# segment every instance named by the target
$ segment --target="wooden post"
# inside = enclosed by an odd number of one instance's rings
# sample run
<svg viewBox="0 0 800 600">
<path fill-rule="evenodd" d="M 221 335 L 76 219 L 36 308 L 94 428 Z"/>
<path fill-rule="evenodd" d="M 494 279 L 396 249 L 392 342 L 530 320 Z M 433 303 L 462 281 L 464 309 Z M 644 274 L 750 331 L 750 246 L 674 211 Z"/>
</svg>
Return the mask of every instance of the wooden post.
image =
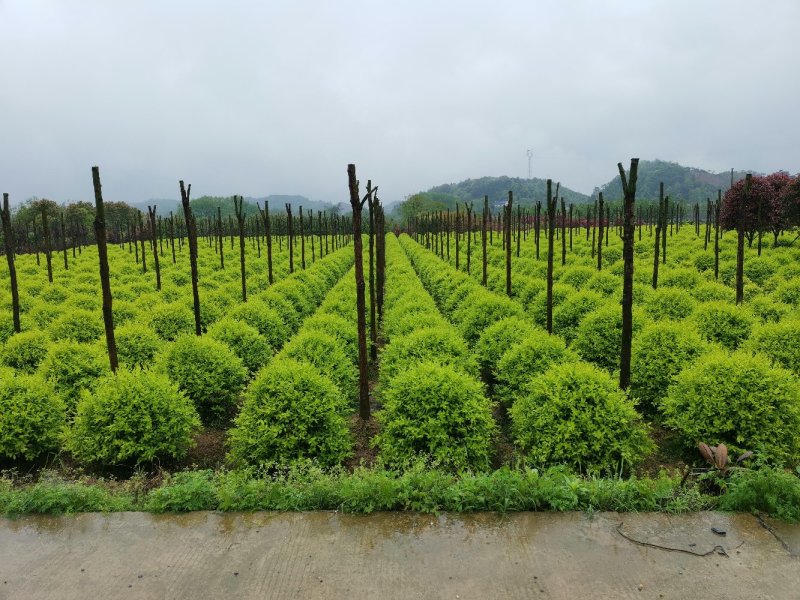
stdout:
<svg viewBox="0 0 800 600">
<path fill-rule="evenodd" d="M 603 236 L 604 225 L 603 221 L 604 213 L 604 202 L 603 193 L 599 191 L 599 196 L 598 207 L 599 211 L 598 228 L 597 260 L 597 267 L 598 271 L 602 269 L 602 258 Z M 605 226 L 608 227 L 610 223 Z"/>
<path fill-rule="evenodd" d="M 385 285 L 385 217 L 383 208 L 379 202 L 376 202 L 376 228 L 377 232 L 376 257 L 376 298 L 378 317 L 379 322 L 382 322 L 383 316 L 384 291 Z"/>
<path fill-rule="evenodd" d="M 714 208 L 715 234 L 714 244 L 715 262 L 714 270 L 715 280 L 718 280 L 719 276 L 719 256 L 720 252 L 719 243 L 720 214 L 722 201 L 721 190 L 718 188 L 718 198 Z"/>
<path fill-rule="evenodd" d="M 547 200 L 548 222 L 548 243 L 547 266 L 546 299 L 546 327 L 549 334 L 552 334 L 553 292 L 553 270 L 554 248 L 554 239 L 556 215 L 556 203 L 560 184 L 557 185 L 555 198 L 552 193 L 552 180 L 547 178 Z"/>
<path fill-rule="evenodd" d="M 749 198 L 752 180 L 752 175 L 748 173 L 745 180 L 744 196 L 743 201 L 739 203 L 737 226 L 737 254 L 736 277 L 736 305 L 743 303 L 743 284 L 744 248 L 745 229 L 744 224 L 744 207 Z"/>
<path fill-rule="evenodd" d="M 108 263 L 106 226 L 104 209 L 99 172 L 99 167 L 93 166 L 92 173 L 96 210 L 94 224 L 98 253 L 102 295 L 102 310 L 104 321 L 106 341 L 111 370 L 115 373 L 118 367 L 118 360 L 114 330 L 109 268 Z"/>
<path fill-rule="evenodd" d="M 467 274 L 470 274 L 471 266 L 471 241 L 472 237 L 471 233 L 472 229 L 472 217 L 473 205 L 471 202 L 468 206 L 465 202 L 465 209 L 467 212 L 467 257 L 466 270 Z"/>
<path fill-rule="evenodd" d="M 368 252 L 369 270 L 368 268 L 369 282 L 370 312 L 370 358 L 373 362 L 377 360 L 377 338 L 376 315 L 375 266 L 375 207 L 377 200 L 376 192 L 378 187 L 373 189 L 371 185 L 371 180 L 368 180 L 367 187 L 368 227 Z"/>
<path fill-rule="evenodd" d="M 665 205 L 664 190 L 664 183 L 660 181 L 659 194 L 659 202 L 656 220 L 655 234 L 654 251 L 654 257 L 652 281 L 652 285 L 653 289 L 657 289 L 658 285 L 659 259 L 659 253 L 661 241 L 661 230 L 664 219 L 664 209 Z"/>
<path fill-rule="evenodd" d="M 147 273 L 146 259 L 145 238 L 145 230 L 143 222 L 143 216 L 141 211 L 138 211 L 139 230 L 140 238 L 142 261 L 143 273 Z"/>
<path fill-rule="evenodd" d="M 247 299 L 246 274 L 245 253 L 245 215 L 243 207 L 243 197 L 234 195 L 234 203 L 235 213 L 237 221 L 239 234 L 240 260 L 241 283 L 242 293 L 242 301 L 246 303 Z"/>
<path fill-rule="evenodd" d="M 287 241 L 289 252 L 289 272 L 293 273 L 294 269 L 293 256 L 293 224 L 291 204 L 286 202 L 285 207 L 287 214 Z"/>
<path fill-rule="evenodd" d="M 20 309 L 19 294 L 15 263 L 15 252 L 14 241 L 8 193 L 4 193 L 2 211 L 0 214 L 2 221 L 5 251 L 8 265 L 12 298 L 12 318 L 14 331 L 18 333 L 21 331 L 20 318 Z"/>
<path fill-rule="evenodd" d="M 618 164 L 624 195 L 623 240 L 623 259 L 624 263 L 623 276 L 622 317 L 622 334 L 620 364 L 620 378 L 619 385 L 622 390 L 627 390 L 630 384 L 632 335 L 633 327 L 632 315 L 633 297 L 634 249 L 635 222 L 634 217 L 636 188 L 638 173 L 638 158 L 632 158 L 627 180 L 622 163 Z"/>
<path fill-rule="evenodd" d="M 51 248 L 50 228 L 48 222 L 46 206 L 43 203 L 41 208 L 42 216 L 43 234 L 45 245 L 45 250 L 48 279 L 49 283 L 53 283 L 52 261 Z"/>
<path fill-rule="evenodd" d="M 197 336 L 202 336 L 202 331 L 198 282 L 198 275 L 197 256 L 198 254 L 196 221 L 192 213 L 190 201 L 191 184 L 185 189 L 183 180 L 179 180 L 179 184 L 189 246 L 191 274 L 193 298 L 193 306 L 195 321 L 195 332 Z"/>
<path fill-rule="evenodd" d="M 561 197 L 561 231 L 562 253 L 561 262 L 563 267 L 566 263 L 566 218 L 567 220 L 565 201 L 563 197 Z"/>
<path fill-rule="evenodd" d="M 504 216 L 505 224 L 505 252 L 506 282 L 506 293 L 510 298 L 512 295 L 511 252 L 511 246 L 513 203 L 513 191 L 509 190 L 508 193 L 508 199 Z"/>
<path fill-rule="evenodd" d="M 156 232 L 156 207 L 147 206 L 152 236 L 152 247 L 154 258 L 154 266 L 156 274 L 156 286 L 158 291 L 160 291 L 162 286 L 161 281 L 160 264 L 159 259 L 157 242 L 155 238 Z"/>
<path fill-rule="evenodd" d="M 299 225 L 300 229 L 301 251 L 301 267 L 304 271 L 306 267 L 305 254 L 305 245 L 304 226 L 303 211 L 302 206 L 299 206 Z"/>
<path fill-rule="evenodd" d="M 484 205 L 482 219 L 482 285 L 487 288 L 488 274 L 487 247 L 487 219 L 489 212 L 489 206 L 488 195 L 485 195 L 484 200 Z"/>
<path fill-rule="evenodd" d="M 60 229 L 61 235 L 62 247 L 64 266 L 65 270 L 68 270 L 67 240 L 66 236 L 66 232 L 64 216 L 64 212 L 62 209 L 60 212 Z"/>
<path fill-rule="evenodd" d="M 355 260 L 355 273 L 357 300 L 358 355 L 359 377 L 359 414 L 361 419 L 365 421 L 370 418 L 370 404 L 368 378 L 365 303 L 365 285 L 363 269 L 363 255 L 361 233 L 361 219 L 363 206 L 367 198 L 361 199 L 359 193 L 359 186 L 356 176 L 356 169 L 354 164 L 349 164 L 347 168 L 350 199 L 353 214 L 352 221 L 353 240 Z"/>
</svg>

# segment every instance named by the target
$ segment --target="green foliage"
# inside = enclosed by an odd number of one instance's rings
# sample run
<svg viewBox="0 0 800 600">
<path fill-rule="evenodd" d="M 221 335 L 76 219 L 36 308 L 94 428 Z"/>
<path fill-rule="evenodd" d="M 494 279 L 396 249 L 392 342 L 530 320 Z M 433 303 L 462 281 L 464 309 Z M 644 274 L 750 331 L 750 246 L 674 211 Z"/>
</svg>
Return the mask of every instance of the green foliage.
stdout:
<svg viewBox="0 0 800 600">
<path fill-rule="evenodd" d="M 104 332 L 104 326 L 102 317 L 99 313 L 77 308 L 66 311 L 63 313 L 52 322 L 48 330 L 51 336 L 55 340 L 60 340 L 67 339 L 79 342 L 91 342 L 96 340 L 102 336 Z"/>
<path fill-rule="evenodd" d="M 665 287 L 653 291 L 648 298 L 645 307 L 646 312 L 652 319 L 657 320 L 665 319 L 674 320 L 684 319 L 690 315 L 696 307 L 697 303 L 691 293 L 683 289 L 676 287 Z"/>
<path fill-rule="evenodd" d="M 486 399 L 482 385 L 474 378 L 449 368 L 430 363 L 422 363 L 394 377 L 383 391 L 383 409 L 377 414 L 381 424 L 381 431 L 374 439 L 383 460 L 388 464 L 402 467 L 419 458 L 429 458 L 442 467 L 457 470 L 471 469 L 486 470 L 489 466 L 496 426 L 492 417 L 490 402 Z"/>
<path fill-rule="evenodd" d="M 352 440 L 342 412 L 344 401 L 334 383 L 322 374 L 312 365 L 288 359 L 276 359 L 260 371 L 247 390 L 241 410 L 230 433 L 230 456 L 235 462 L 256 465 L 286 465 L 307 459 L 316 461 L 323 465 L 335 465 L 345 458 L 352 452 Z"/>
<path fill-rule="evenodd" d="M 776 517 L 785 521 L 796 522 L 800 521 L 800 477 L 779 469 L 762 468 L 757 470 L 743 470 L 734 472 L 727 484 L 725 493 L 720 500 L 720 509 L 731 511 L 742 511 L 767 514 Z"/>
<path fill-rule="evenodd" d="M 246 303 L 238 304 L 227 315 L 234 320 L 241 321 L 256 329 L 259 334 L 264 337 L 273 349 L 280 349 L 290 336 L 290 327 L 283 315 L 288 313 L 280 313 L 264 302 L 254 298 Z"/>
<path fill-rule="evenodd" d="M 58 449 L 65 420 L 65 408 L 61 397 L 56 394 L 52 386 L 39 376 L 17 374 L 10 377 L 8 373 L 0 373 L 0 441 L 0 457 L 14 459 L 21 458 L 31 460 L 44 453 Z"/>
<path fill-rule="evenodd" d="M 183 303 L 175 302 L 174 303 L 156 306 L 150 313 L 150 326 L 162 340 L 171 341 L 175 340 L 179 335 L 186 333 L 193 333 L 195 330 L 195 324 L 194 315 L 191 309 Z"/>
<path fill-rule="evenodd" d="M 280 355 L 302 362 L 308 363 L 316 367 L 320 373 L 324 373 L 338 388 L 343 397 L 350 399 L 356 397 L 358 389 L 358 371 L 352 358 L 345 353 L 339 341 L 334 337 L 324 332 L 305 329 L 299 332 L 289 341 Z"/>
<path fill-rule="evenodd" d="M 496 322 L 485 329 L 475 345 L 475 353 L 481 366 L 487 373 L 496 374 L 498 363 L 506 351 L 512 346 L 534 335 L 539 331 L 528 320 L 516 316 L 512 316 Z"/>
<path fill-rule="evenodd" d="M 150 327 L 144 324 L 131 322 L 114 329 L 119 362 L 128 367 L 146 367 L 151 364 L 155 356 L 164 343 Z"/>
<path fill-rule="evenodd" d="M 760 352 L 775 360 L 777 364 L 799 376 L 800 376 L 800 319 L 785 320 L 777 323 L 768 323 L 756 326 L 750 338 L 744 343 L 743 348 L 753 352 Z"/>
<path fill-rule="evenodd" d="M 267 340 L 253 327 L 242 321 L 237 321 L 229 317 L 227 317 L 218 321 L 209 327 L 208 334 L 211 338 L 226 344 L 242 362 L 251 375 L 255 373 L 269 362 L 273 354 L 272 348 Z"/>
<path fill-rule="evenodd" d="M 451 325 L 436 326 L 419 328 L 409 334 L 393 338 L 383 349 L 380 356 L 381 376 L 382 381 L 388 382 L 398 375 L 423 362 L 432 362 L 477 377 L 478 369 L 474 358 L 463 339 Z"/>
<path fill-rule="evenodd" d="M 103 377 L 92 392 L 83 391 L 71 429 L 67 433 L 66 446 L 80 462 L 111 465 L 151 463 L 168 457 L 179 458 L 184 456 L 192 444 L 192 435 L 200 426 L 198 415 L 190 399 L 163 375 L 149 370 L 129 370 L 122 368 L 115 373 Z"/>
<path fill-rule="evenodd" d="M 783 317 L 787 315 L 790 310 L 789 306 L 783 303 L 775 301 L 770 296 L 761 295 L 752 297 L 748 302 L 748 306 L 752 313 L 763 323 L 774 323 L 780 321 Z"/>
<path fill-rule="evenodd" d="M 108 371 L 110 365 L 107 358 L 98 347 L 66 340 L 52 344 L 40 368 L 41 374 L 49 381 L 64 400 L 68 414 L 73 413 L 82 390 L 91 390 L 98 379 Z"/>
<path fill-rule="evenodd" d="M 633 340 L 632 350 L 630 394 L 640 402 L 643 411 L 651 414 L 656 411 L 674 377 L 688 365 L 692 364 L 700 355 L 708 350 L 708 346 L 696 332 L 682 324 L 669 321 L 662 321 L 645 326 Z"/>
<path fill-rule="evenodd" d="M 543 465 L 565 464 L 584 472 L 617 472 L 638 462 L 646 456 L 654 447 L 632 401 L 622 392 L 609 374 L 585 362 L 553 366 L 544 373 L 531 380 L 524 393 L 514 403 L 510 410 L 514 440 L 534 464 Z"/>
<path fill-rule="evenodd" d="M 800 307 L 800 279 L 792 279 L 780 284 L 775 291 L 778 300 L 796 308 Z"/>
<path fill-rule="evenodd" d="M 529 380 L 541 374 L 554 364 L 565 363 L 572 363 L 578 360 L 576 355 L 567 349 L 563 339 L 557 336 L 548 335 L 545 331 L 536 331 L 521 342 L 510 347 L 502 356 L 498 364 L 497 375 L 498 384 L 494 394 L 509 406 L 522 391 Z"/>
<path fill-rule="evenodd" d="M 569 342 L 573 340 L 580 324 L 584 317 L 605 303 L 605 298 L 599 292 L 588 290 L 583 290 L 570 295 L 553 310 L 553 331 Z"/>
<path fill-rule="evenodd" d="M 697 307 L 694 317 L 698 330 L 707 341 L 719 343 L 730 350 L 736 349 L 743 341 L 749 337 L 754 321 L 753 317 L 743 308 L 723 302 L 706 302 Z"/>
<path fill-rule="evenodd" d="M 19 370 L 25 373 L 33 373 L 47 354 L 50 343 L 47 334 L 39 330 L 30 330 L 14 334 L 7 341 L 2 350 L 2 360 L 5 365 Z"/>
<path fill-rule="evenodd" d="M 622 323 L 622 311 L 619 305 L 615 303 L 608 303 L 585 317 L 579 326 L 574 340 L 571 347 L 584 359 L 612 372 L 619 368 L 621 349 Z M 633 329 L 635 335 L 642 323 L 641 313 L 634 308 L 633 319 Z"/>
<path fill-rule="evenodd" d="M 177 473 L 167 477 L 163 485 L 151 491 L 147 498 L 144 506 L 145 510 L 158 513 L 169 512 L 181 512 L 207 510 L 215 510 L 217 506 L 216 491 L 212 481 L 212 471 L 190 471 Z"/>
<path fill-rule="evenodd" d="M 351 322 L 341 316 L 334 314 L 323 313 L 318 311 L 304 322 L 304 328 L 311 330 L 323 331 L 336 337 L 343 345 L 344 352 L 349 356 L 356 356 L 358 351 L 358 338 L 357 329 L 353 327 Z"/>
<path fill-rule="evenodd" d="M 524 318 L 524 314 L 520 306 L 509 299 L 478 288 L 476 292 L 470 295 L 453 315 L 453 320 L 457 325 L 464 339 L 471 345 L 475 344 L 485 329 L 495 322 L 508 317 Z"/>
<path fill-rule="evenodd" d="M 767 358 L 761 355 L 751 355 L 743 351 L 730 354 L 720 351 L 713 351 L 699 358 L 694 365 L 687 367 L 675 380 L 662 404 L 666 424 L 680 432 L 687 447 L 692 447 L 701 441 L 711 445 L 725 443 L 731 452 L 756 451 L 767 459 L 782 463 L 794 463 L 800 460 L 800 385 L 789 371 L 772 366 Z"/>
<path fill-rule="evenodd" d="M 56 515 L 89 512 L 128 511 L 134 509 L 133 498 L 126 494 L 113 491 L 101 483 L 90 484 L 81 482 L 69 482 L 50 472 L 43 471 L 38 482 L 32 485 L 14 488 L 9 487 L 5 493 L 0 479 L 0 512 L 10 516 L 29 514 L 49 514 Z"/>
<path fill-rule="evenodd" d="M 205 336 L 182 335 L 164 353 L 161 363 L 168 376 L 192 401 L 204 423 L 216 423 L 222 421 L 237 403 L 240 393 L 247 381 L 247 371 L 238 357 L 223 343 Z"/>
</svg>

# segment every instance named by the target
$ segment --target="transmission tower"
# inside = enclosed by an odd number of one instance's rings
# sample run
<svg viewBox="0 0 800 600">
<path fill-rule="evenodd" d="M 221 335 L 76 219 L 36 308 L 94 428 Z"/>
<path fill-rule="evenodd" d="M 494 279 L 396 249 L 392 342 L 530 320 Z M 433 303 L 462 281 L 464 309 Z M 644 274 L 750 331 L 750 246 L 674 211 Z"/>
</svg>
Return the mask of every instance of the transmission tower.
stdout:
<svg viewBox="0 0 800 600">
<path fill-rule="evenodd" d="M 532 149 L 528 148 L 527 150 L 528 166 L 528 179 L 532 179 L 532 168 L 531 164 L 533 153 Z"/>
</svg>

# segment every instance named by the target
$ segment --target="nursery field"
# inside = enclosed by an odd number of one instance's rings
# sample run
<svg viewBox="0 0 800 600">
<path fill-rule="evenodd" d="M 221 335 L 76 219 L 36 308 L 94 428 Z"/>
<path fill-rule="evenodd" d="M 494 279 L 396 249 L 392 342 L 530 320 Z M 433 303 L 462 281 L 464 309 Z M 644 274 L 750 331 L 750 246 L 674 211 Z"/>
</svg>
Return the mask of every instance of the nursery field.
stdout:
<svg viewBox="0 0 800 600">
<path fill-rule="evenodd" d="M 721 235 L 716 276 L 714 249 L 699 226 L 671 227 L 656 259 L 653 227 L 638 225 L 634 247 L 633 339 L 630 389 L 618 387 L 623 269 L 621 231 L 611 225 L 603 232 L 577 225 L 556 231 L 552 294 L 552 334 L 547 331 L 547 238 L 524 226 L 511 236 L 511 295 L 507 295 L 506 248 L 497 230 L 486 241 L 486 287 L 483 280 L 481 231 L 418 233 L 385 236 L 385 297 L 376 327 L 374 356 L 369 365 L 372 418 L 360 419 L 356 288 L 352 239 L 323 237 L 300 266 L 301 241 L 294 237 L 292 273 L 286 239 L 274 236 L 272 285 L 261 240 L 248 236 L 240 263 L 238 238 L 199 238 L 198 277 L 202 335 L 196 335 L 188 248 L 148 245 L 147 258 L 160 251 L 160 285 L 130 244 L 108 244 L 119 369 L 112 374 L 106 349 L 96 246 L 86 246 L 65 265 L 53 254 L 51 284 L 43 255 L 17 254 L 21 332 L 13 332 L 8 268 L 0 266 L 0 464 L 5 473 L 0 494 L 44 474 L 68 479 L 131 478 L 187 470 L 172 479 L 212 495 L 191 508 L 219 508 L 224 490 L 235 486 L 240 501 L 227 507 L 291 507 L 243 477 L 271 477 L 287 489 L 313 475 L 328 486 L 364 485 L 385 498 L 365 508 L 426 508 L 424 500 L 399 496 L 401 486 L 455 485 L 456 477 L 471 477 L 489 488 L 535 486 L 539 477 L 573 486 L 575 504 L 519 498 L 500 509 L 591 507 L 574 487 L 603 479 L 655 478 L 644 487 L 662 498 L 650 508 L 672 506 L 685 484 L 698 494 L 723 492 L 731 479 L 762 466 L 788 487 L 788 501 L 800 518 L 800 492 L 794 472 L 800 459 L 800 248 L 789 233 L 744 251 L 744 301 L 736 304 L 736 231 Z M 705 464 L 697 449 L 700 442 L 730 451 L 730 463 L 712 455 L 713 480 L 692 476 L 690 469 Z M 449 496 L 437 507 L 481 508 Z M 305 499 L 299 507 L 325 507 L 338 501 Z M 653 285 L 654 260 L 660 263 L 657 286 Z M 248 297 L 243 301 L 242 264 Z"/>
</svg>

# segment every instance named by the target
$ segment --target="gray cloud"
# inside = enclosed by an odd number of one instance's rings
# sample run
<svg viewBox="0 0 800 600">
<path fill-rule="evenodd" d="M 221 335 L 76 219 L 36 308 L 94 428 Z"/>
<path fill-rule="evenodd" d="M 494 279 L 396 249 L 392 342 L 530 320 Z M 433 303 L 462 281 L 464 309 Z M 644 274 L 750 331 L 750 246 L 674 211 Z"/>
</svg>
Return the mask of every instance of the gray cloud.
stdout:
<svg viewBox="0 0 800 600">
<path fill-rule="evenodd" d="M 584 193 L 613 177 L 616 163 L 634 156 L 665 159 L 712 169 L 798 170 L 800 159 L 800 78 L 800 3 L 794 0 L 759 3 L 741 1 L 517 2 L 330 2 L 90 1 L 0 0 L 0 187 L 18 201 L 35 194 L 60 200 L 91 198 L 90 165 L 100 164 L 106 197 L 133 201 L 177 196 L 177 179 L 191 181 L 196 195 L 298 193 L 320 200 L 346 201 L 346 163 L 356 162 L 360 179 L 373 178 L 390 202 L 435 184 L 488 175 L 526 176 L 528 147 L 533 149 L 534 176 L 551 177 Z"/>
</svg>

